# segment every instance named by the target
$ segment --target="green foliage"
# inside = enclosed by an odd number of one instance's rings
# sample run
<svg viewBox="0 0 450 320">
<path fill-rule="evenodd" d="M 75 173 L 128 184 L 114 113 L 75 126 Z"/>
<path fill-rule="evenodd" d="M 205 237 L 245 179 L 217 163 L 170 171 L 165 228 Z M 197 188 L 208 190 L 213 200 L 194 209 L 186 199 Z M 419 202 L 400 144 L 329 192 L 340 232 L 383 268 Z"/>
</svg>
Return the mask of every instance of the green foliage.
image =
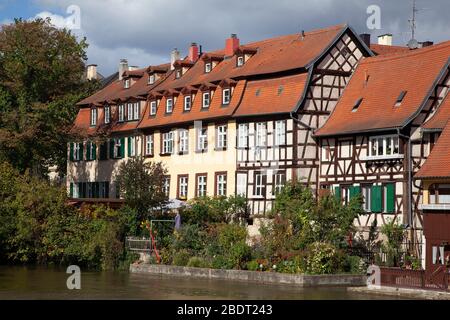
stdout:
<svg viewBox="0 0 450 320">
<path fill-rule="evenodd" d="M 277 271 L 281 273 L 297 274 L 301 273 L 305 273 L 307 267 L 306 264 L 307 260 L 306 259 L 303 255 L 296 255 L 294 256 L 289 258 L 281 261 L 277 266 Z"/>
<path fill-rule="evenodd" d="M 381 228 L 381 233 L 386 236 L 387 240 L 383 243 L 382 247 L 382 251 L 387 254 L 387 259 L 386 264 L 390 267 L 396 267 L 400 266 L 401 254 L 402 256 L 401 248 L 405 235 L 405 231 L 404 227 L 398 224 L 395 219 L 393 220 L 388 220 Z"/>
<path fill-rule="evenodd" d="M 136 157 L 128 160 L 120 165 L 116 180 L 120 188 L 120 192 L 125 200 L 127 205 L 138 213 L 140 220 L 144 220 L 149 218 L 158 214 L 167 203 L 168 199 L 163 190 L 163 179 L 167 172 L 161 163 L 146 162 L 144 157 Z"/>
<path fill-rule="evenodd" d="M 246 269 L 250 271 L 258 271 L 259 269 L 259 264 L 256 260 L 253 260 L 249 261 L 246 265 Z"/>
<path fill-rule="evenodd" d="M 191 253 L 187 250 L 185 249 L 184 249 L 176 251 L 173 255 L 173 265 L 178 266 L 187 266 L 188 263 L 191 257 Z"/>
<path fill-rule="evenodd" d="M 346 256 L 345 260 L 343 263 L 343 271 L 348 273 L 355 274 L 363 274 L 367 269 L 366 265 L 364 261 L 361 257 L 357 256 Z"/>
<path fill-rule="evenodd" d="M 188 262 L 187 265 L 188 267 L 201 268 L 207 268 L 210 266 L 209 264 L 204 258 L 200 257 L 191 257 Z"/>
<path fill-rule="evenodd" d="M 329 243 L 323 242 L 317 242 L 310 245 L 308 249 L 307 272 L 313 274 L 332 274 L 338 272 L 342 270 L 342 266 L 344 262 L 345 256 L 333 245 Z"/>
</svg>

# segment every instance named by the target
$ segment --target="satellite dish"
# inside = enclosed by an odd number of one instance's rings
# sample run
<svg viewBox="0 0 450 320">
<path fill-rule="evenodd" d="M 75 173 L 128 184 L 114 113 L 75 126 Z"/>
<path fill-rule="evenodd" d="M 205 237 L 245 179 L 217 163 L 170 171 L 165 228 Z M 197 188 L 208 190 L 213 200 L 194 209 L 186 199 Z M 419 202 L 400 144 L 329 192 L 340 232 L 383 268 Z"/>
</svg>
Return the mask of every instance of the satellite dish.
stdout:
<svg viewBox="0 0 450 320">
<path fill-rule="evenodd" d="M 417 40 L 416 39 L 412 39 L 408 42 L 407 47 L 408 45 L 409 49 L 417 49 L 419 46 L 419 44 Z"/>
</svg>

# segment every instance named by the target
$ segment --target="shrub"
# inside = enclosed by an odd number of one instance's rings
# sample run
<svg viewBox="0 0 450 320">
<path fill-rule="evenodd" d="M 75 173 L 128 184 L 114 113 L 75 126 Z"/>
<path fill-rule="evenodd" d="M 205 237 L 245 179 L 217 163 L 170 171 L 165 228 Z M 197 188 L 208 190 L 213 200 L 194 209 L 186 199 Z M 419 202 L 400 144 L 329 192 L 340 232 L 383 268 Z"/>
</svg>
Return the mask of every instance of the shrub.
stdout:
<svg viewBox="0 0 450 320">
<path fill-rule="evenodd" d="M 404 239 L 405 233 L 404 227 L 398 224 L 395 219 L 393 220 L 388 220 L 381 228 L 381 233 L 385 235 L 387 239 L 382 245 L 382 250 L 387 256 L 386 264 L 390 267 L 397 267 L 400 265 L 401 253 L 401 247 Z"/>
<path fill-rule="evenodd" d="M 200 257 L 191 257 L 188 262 L 187 265 L 188 267 L 201 268 L 208 268 L 209 266 L 208 262 L 204 259 Z"/>
<path fill-rule="evenodd" d="M 181 250 L 179 251 L 174 253 L 173 256 L 173 265 L 178 266 L 186 266 L 188 263 L 191 257 L 191 254 L 186 250 Z"/>
<path fill-rule="evenodd" d="M 251 260 L 253 261 L 249 261 L 246 265 L 247 270 L 252 271 L 258 271 L 259 269 L 259 263 L 255 260 Z"/>
<path fill-rule="evenodd" d="M 280 261 L 277 265 L 277 272 L 284 273 L 296 274 L 303 273 L 306 271 L 307 265 L 307 261 L 306 257 L 302 254 L 303 255 L 297 255 L 293 256 L 288 259 Z"/>
<path fill-rule="evenodd" d="M 342 266 L 344 257 L 342 253 L 332 244 L 323 242 L 318 242 L 309 246 L 308 249 L 307 272 L 313 274 L 331 274 L 336 273 L 340 271 Z"/>
<path fill-rule="evenodd" d="M 358 256 L 346 256 L 343 266 L 343 271 L 346 272 L 353 274 L 362 274 L 366 272 L 367 268 L 366 269 L 366 264 L 362 258 Z"/>
</svg>

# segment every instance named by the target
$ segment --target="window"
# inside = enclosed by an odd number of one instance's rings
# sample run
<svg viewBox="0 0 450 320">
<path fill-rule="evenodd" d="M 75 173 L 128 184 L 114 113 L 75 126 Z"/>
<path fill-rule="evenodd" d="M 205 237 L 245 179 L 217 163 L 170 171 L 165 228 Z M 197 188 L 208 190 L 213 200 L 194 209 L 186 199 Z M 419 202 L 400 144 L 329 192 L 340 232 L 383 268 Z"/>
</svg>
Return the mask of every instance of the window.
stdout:
<svg viewBox="0 0 450 320">
<path fill-rule="evenodd" d="M 177 69 L 176 72 L 176 76 L 177 80 L 179 78 L 181 78 L 182 74 L 182 70 L 181 69 Z"/>
<path fill-rule="evenodd" d="M 147 156 L 151 156 L 153 155 L 154 145 L 154 140 L 153 135 L 147 135 L 145 138 L 145 155 Z"/>
<path fill-rule="evenodd" d="M 259 147 L 265 147 L 267 142 L 266 139 L 266 123 L 257 123 L 256 126 L 256 146 Z"/>
<path fill-rule="evenodd" d="M 92 126 L 96 126 L 97 124 L 97 108 L 91 108 L 91 118 L 90 125 Z"/>
<path fill-rule="evenodd" d="M 384 136 L 382 137 L 374 137 L 370 138 L 369 155 L 371 157 L 380 157 L 399 156 L 399 140 L 398 136 Z"/>
<path fill-rule="evenodd" d="M 130 79 L 125 79 L 124 82 L 124 88 L 126 89 L 130 88 Z"/>
<path fill-rule="evenodd" d="M 247 195 L 247 173 L 237 173 L 236 177 L 237 183 L 236 194 L 242 196 L 246 197 Z"/>
<path fill-rule="evenodd" d="M 249 127 L 248 124 L 239 124 L 238 131 L 238 148 L 247 148 L 248 146 L 248 131 Z"/>
<path fill-rule="evenodd" d="M 430 201 L 429 199 L 430 204 L 449 204 L 450 202 L 450 184 L 433 184 L 430 188 Z"/>
<path fill-rule="evenodd" d="M 245 59 L 244 61 L 244 56 L 238 56 L 237 59 L 237 67 L 240 67 L 244 65 Z"/>
<path fill-rule="evenodd" d="M 173 109 L 173 100 L 174 99 L 171 98 L 167 99 L 166 104 L 166 113 L 172 113 Z"/>
<path fill-rule="evenodd" d="M 273 195 L 276 195 L 280 193 L 285 185 L 286 181 L 286 173 L 284 172 L 276 172 L 273 178 L 274 182 L 273 191 Z"/>
<path fill-rule="evenodd" d="M 370 211 L 373 213 L 395 213 L 395 183 L 387 183 L 382 185 L 374 185 L 370 187 Z"/>
<path fill-rule="evenodd" d="M 183 154 L 187 154 L 188 153 L 189 145 L 189 131 L 186 129 L 181 129 L 178 131 L 179 137 L 179 153 Z"/>
<path fill-rule="evenodd" d="M 208 145 L 207 128 L 198 128 L 197 137 L 197 150 L 198 152 L 202 152 L 207 151 Z"/>
<path fill-rule="evenodd" d="M 260 172 L 256 172 L 258 173 L 255 173 L 254 186 L 254 196 L 259 197 L 265 197 L 266 193 L 266 175 Z"/>
<path fill-rule="evenodd" d="M 166 196 L 169 197 L 170 193 L 170 176 L 165 176 L 163 179 L 163 191 Z"/>
<path fill-rule="evenodd" d="M 128 157 L 135 157 L 137 155 L 136 148 L 136 137 L 128 137 Z"/>
<path fill-rule="evenodd" d="M 362 187 L 363 205 L 363 207 L 364 211 L 369 212 L 371 211 L 371 189 L 372 185 L 365 185 L 363 186 Z"/>
<path fill-rule="evenodd" d="M 132 103 L 128 103 L 127 106 L 127 119 L 128 121 L 132 121 L 133 119 L 133 105 Z"/>
<path fill-rule="evenodd" d="M 205 73 L 210 73 L 212 69 L 212 65 L 209 61 L 209 63 L 206 63 L 205 66 Z"/>
<path fill-rule="evenodd" d="M 279 146 L 281 145 L 285 145 L 286 143 L 286 122 L 282 120 L 280 121 L 276 121 L 275 124 L 275 145 Z"/>
<path fill-rule="evenodd" d="M 153 84 L 155 83 L 156 77 L 155 79 L 155 74 L 151 74 L 150 76 L 149 74 L 148 84 L 152 85 Z"/>
<path fill-rule="evenodd" d="M 80 161 L 82 160 L 83 148 L 83 144 L 81 143 L 73 143 L 73 148 L 72 153 L 73 157 L 72 157 L 74 161 Z"/>
<path fill-rule="evenodd" d="M 104 120 L 105 124 L 109 124 L 110 122 L 111 117 L 110 112 L 110 106 L 105 106 L 104 111 Z"/>
<path fill-rule="evenodd" d="M 119 122 L 123 122 L 125 117 L 124 114 L 125 116 L 125 106 L 122 104 L 118 106 L 118 113 L 119 117 L 118 117 L 119 119 L 118 120 Z"/>
<path fill-rule="evenodd" d="M 225 150 L 227 147 L 227 125 L 219 125 L 221 126 L 217 126 L 216 131 L 217 139 L 216 144 L 216 148 L 220 150 Z"/>
<path fill-rule="evenodd" d="M 178 178 L 178 198 L 184 200 L 188 199 L 187 198 L 188 192 L 188 175 L 180 175 Z"/>
<path fill-rule="evenodd" d="M 197 174 L 197 178 L 196 195 L 198 197 L 203 197 L 207 195 L 207 175 L 205 174 Z"/>
<path fill-rule="evenodd" d="M 187 111 L 191 110 L 192 102 L 192 97 L 190 96 L 185 96 L 184 101 L 184 110 Z"/>
<path fill-rule="evenodd" d="M 96 160 L 96 144 L 91 142 L 87 142 L 86 145 L 86 160 L 88 161 L 92 161 Z"/>
<path fill-rule="evenodd" d="M 112 156 L 116 159 L 123 158 L 124 156 L 125 139 L 123 138 L 116 138 L 111 140 Z"/>
<path fill-rule="evenodd" d="M 174 141 L 174 133 L 172 130 L 171 132 L 167 132 L 163 134 L 163 154 L 171 154 L 173 153 Z"/>
<path fill-rule="evenodd" d="M 395 106 L 395 107 L 399 107 L 402 103 L 407 93 L 407 91 L 402 91 L 396 101 Z"/>
<path fill-rule="evenodd" d="M 139 120 L 140 118 L 140 104 L 141 103 L 137 102 L 133 104 L 133 119 L 135 120 Z"/>
<path fill-rule="evenodd" d="M 225 172 L 219 172 L 221 173 L 216 173 L 216 191 L 215 195 L 218 196 L 226 196 L 227 180 L 227 173 Z"/>
<path fill-rule="evenodd" d="M 156 115 L 157 109 L 157 101 L 151 101 L 150 104 L 150 115 L 152 116 Z"/>
<path fill-rule="evenodd" d="M 231 97 L 231 91 L 228 87 L 228 89 L 223 89 L 222 94 L 223 92 L 223 102 L 222 100 L 223 105 L 228 105 L 230 103 Z"/>
<path fill-rule="evenodd" d="M 210 94 L 209 92 L 205 92 L 204 94 L 203 92 L 203 102 L 202 107 L 205 108 L 209 108 L 210 104 Z"/>
<path fill-rule="evenodd" d="M 100 182 L 99 185 L 99 198 L 101 198 L 105 199 L 109 198 L 109 182 Z"/>
<path fill-rule="evenodd" d="M 435 265 L 445 265 L 445 246 L 432 246 L 432 264 Z"/>
<path fill-rule="evenodd" d="M 363 100 L 361 97 L 360 99 L 358 99 L 355 103 L 353 107 L 352 112 L 356 112 L 360 106 Z"/>
</svg>

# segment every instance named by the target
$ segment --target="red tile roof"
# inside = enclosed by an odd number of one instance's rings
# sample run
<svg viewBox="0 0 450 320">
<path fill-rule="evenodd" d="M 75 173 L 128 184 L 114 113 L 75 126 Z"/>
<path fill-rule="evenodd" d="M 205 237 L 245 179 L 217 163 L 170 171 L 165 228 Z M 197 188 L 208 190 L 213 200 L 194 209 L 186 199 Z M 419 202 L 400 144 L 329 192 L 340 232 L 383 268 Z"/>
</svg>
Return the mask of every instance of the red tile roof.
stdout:
<svg viewBox="0 0 450 320">
<path fill-rule="evenodd" d="M 74 122 L 74 124 L 70 131 L 72 135 L 84 136 L 88 136 L 95 135 L 97 132 L 99 127 L 94 127 L 90 126 L 90 112 L 91 108 L 87 107 L 89 108 L 80 108 L 76 118 Z M 98 119 L 102 119 L 103 117 L 103 112 L 101 111 L 98 115 Z"/>
<path fill-rule="evenodd" d="M 259 115 L 281 113 L 288 113 L 294 110 L 302 95 L 307 83 L 308 73 L 303 73 L 298 75 L 264 80 L 250 81 L 247 85 L 242 101 L 235 113 L 234 116 L 238 116 Z"/>
<path fill-rule="evenodd" d="M 316 136 L 347 134 L 382 129 L 400 128 L 406 125 L 419 109 L 428 97 L 430 92 L 445 66 L 448 64 L 450 55 L 450 40 L 440 44 L 404 53 L 366 58 L 360 63 L 348 84 L 330 117 L 323 127 L 316 132 Z M 395 106 L 397 99 L 402 91 L 407 92 L 400 106 Z M 362 98 L 362 102 L 356 112 L 352 111 L 356 101 Z"/>
<path fill-rule="evenodd" d="M 450 122 L 448 122 L 445 128 L 433 149 L 430 155 L 422 167 L 419 171 L 415 176 L 415 178 L 423 179 L 438 178 L 450 178 Z"/>
<path fill-rule="evenodd" d="M 375 44 L 370 44 L 370 48 L 375 54 L 380 55 L 384 55 L 400 53 L 405 53 L 410 51 L 411 50 L 407 47 L 401 46 L 385 45 Z"/>
<path fill-rule="evenodd" d="M 447 96 L 445 99 L 441 104 L 431 119 L 426 122 L 422 127 L 423 129 L 428 130 L 435 130 L 442 131 L 445 126 L 450 118 L 450 95 L 447 94 Z"/>
</svg>

